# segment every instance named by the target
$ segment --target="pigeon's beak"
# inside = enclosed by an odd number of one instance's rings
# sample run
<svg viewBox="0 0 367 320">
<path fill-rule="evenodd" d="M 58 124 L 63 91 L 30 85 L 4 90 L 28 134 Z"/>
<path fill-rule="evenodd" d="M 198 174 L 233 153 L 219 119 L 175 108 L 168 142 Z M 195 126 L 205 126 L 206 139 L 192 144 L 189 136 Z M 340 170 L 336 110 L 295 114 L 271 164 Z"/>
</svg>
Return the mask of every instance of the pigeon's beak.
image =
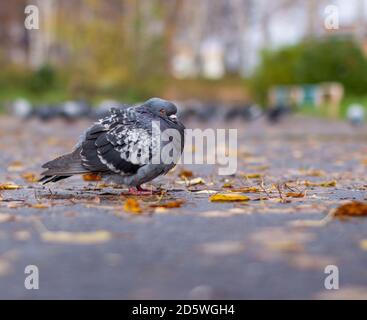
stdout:
<svg viewBox="0 0 367 320">
<path fill-rule="evenodd" d="M 170 115 L 169 118 L 174 121 L 178 120 L 177 119 L 177 116 L 175 115 Z"/>
</svg>

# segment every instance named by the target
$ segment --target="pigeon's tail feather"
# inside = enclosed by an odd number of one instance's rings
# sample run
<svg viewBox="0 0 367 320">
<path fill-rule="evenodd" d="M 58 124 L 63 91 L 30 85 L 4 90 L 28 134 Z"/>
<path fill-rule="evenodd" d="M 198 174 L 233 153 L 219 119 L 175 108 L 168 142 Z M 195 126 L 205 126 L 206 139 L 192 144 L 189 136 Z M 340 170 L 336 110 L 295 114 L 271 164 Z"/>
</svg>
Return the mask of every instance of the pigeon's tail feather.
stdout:
<svg viewBox="0 0 367 320">
<path fill-rule="evenodd" d="M 45 176 L 43 177 L 38 181 L 41 182 L 44 184 L 46 184 L 50 182 L 56 182 L 63 179 L 69 178 L 71 176 Z"/>
<path fill-rule="evenodd" d="M 44 164 L 42 167 L 48 169 L 41 173 L 42 177 L 39 181 L 45 184 L 51 182 L 56 182 L 60 180 L 64 179 L 76 174 L 81 174 L 89 172 L 86 168 L 83 167 L 81 163 L 80 150 L 78 149 L 73 152 L 69 154 L 64 155 L 57 158 Z"/>
</svg>

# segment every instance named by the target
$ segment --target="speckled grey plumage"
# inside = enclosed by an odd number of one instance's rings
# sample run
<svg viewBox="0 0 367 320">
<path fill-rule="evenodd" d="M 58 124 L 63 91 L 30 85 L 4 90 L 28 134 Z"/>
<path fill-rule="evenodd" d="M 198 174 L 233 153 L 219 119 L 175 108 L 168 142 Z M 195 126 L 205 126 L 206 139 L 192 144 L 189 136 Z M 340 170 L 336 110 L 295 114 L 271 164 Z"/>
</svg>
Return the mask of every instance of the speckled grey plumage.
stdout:
<svg viewBox="0 0 367 320">
<path fill-rule="evenodd" d="M 73 152 L 58 158 L 43 165 L 47 170 L 42 173 L 44 183 L 55 182 L 75 174 L 92 173 L 100 173 L 109 181 L 129 186 L 137 186 L 150 181 L 160 175 L 165 174 L 175 166 L 177 159 L 169 162 L 162 151 L 167 143 L 171 143 L 176 154 L 181 155 L 184 145 L 184 126 L 172 117 L 178 112 L 176 106 L 171 102 L 157 98 L 153 98 L 140 105 L 123 109 L 112 109 L 108 116 L 98 121 L 83 134 Z M 174 129 L 175 137 L 172 142 L 168 140 L 167 129 Z"/>
</svg>

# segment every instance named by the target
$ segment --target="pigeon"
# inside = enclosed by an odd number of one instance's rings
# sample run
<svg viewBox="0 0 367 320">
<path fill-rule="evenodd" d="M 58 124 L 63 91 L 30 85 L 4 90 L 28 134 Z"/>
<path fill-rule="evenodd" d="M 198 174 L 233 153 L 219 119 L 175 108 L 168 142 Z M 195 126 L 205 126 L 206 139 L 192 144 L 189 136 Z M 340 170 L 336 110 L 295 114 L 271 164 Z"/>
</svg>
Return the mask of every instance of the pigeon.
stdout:
<svg viewBox="0 0 367 320">
<path fill-rule="evenodd" d="M 61 116 L 68 120 L 75 120 L 89 115 L 91 111 L 90 105 L 85 101 L 79 100 L 81 101 L 67 101 L 61 104 L 60 106 L 60 110 Z"/>
<path fill-rule="evenodd" d="M 292 109 L 291 107 L 285 104 L 278 104 L 268 110 L 267 117 L 268 121 L 271 123 L 278 123 L 282 118 L 291 113 Z"/>
<path fill-rule="evenodd" d="M 21 98 L 19 98 L 14 101 L 11 106 L 12 108 L 12 114 L 16 117 L 22 119 L 26 119 L 30 118 L 33 112 L 33 109 L 31 104 L 28 100 Z"/>
<path fill-rule="evenodd" d="M 45 183 L 56 182 L 74 175 L 91 173 L 101 175 L 106 181 L 129 187 L 129 192 L 138 195 L 152 192 L 142 188 L 141 185 L 167 173 L 176 165 L 183 151 L 184 145 L 184 125 L 176 118 L 177 108 L 172 102 L 157 98 L 151 98 L 142 104 L 123 109 L 112 108 L 108 116 L 99 120 L 86 130 L 71 153 L 61 156 L 43 165 L 47 170 L 41 173 L 42 177 L 39 181 Z"/>
</svg>

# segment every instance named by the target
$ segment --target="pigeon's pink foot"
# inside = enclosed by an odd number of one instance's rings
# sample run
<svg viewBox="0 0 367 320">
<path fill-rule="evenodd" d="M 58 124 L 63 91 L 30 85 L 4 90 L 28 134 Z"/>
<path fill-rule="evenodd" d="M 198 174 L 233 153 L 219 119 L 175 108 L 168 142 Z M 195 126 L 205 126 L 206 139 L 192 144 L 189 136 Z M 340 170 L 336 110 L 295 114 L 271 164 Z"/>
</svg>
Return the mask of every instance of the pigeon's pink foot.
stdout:
<svg viewBox="0 0 367 320">
<path fill-rule="evenodd" d="M 147 195 L 159 194 L 162 192 L 158 191 L 152 190 L 142 188 L 141 186 L 137 186 L 136 188 L 129 188 L 129 194 L 138 196 Z"/>
<path fill-rule="evenodd" d="M 129 188 L 129 194 L 138 196 L 147 195 L 151 195 L 153 194 L 151 190 L 148 190 L 140 188 Z"/>
</svg>

